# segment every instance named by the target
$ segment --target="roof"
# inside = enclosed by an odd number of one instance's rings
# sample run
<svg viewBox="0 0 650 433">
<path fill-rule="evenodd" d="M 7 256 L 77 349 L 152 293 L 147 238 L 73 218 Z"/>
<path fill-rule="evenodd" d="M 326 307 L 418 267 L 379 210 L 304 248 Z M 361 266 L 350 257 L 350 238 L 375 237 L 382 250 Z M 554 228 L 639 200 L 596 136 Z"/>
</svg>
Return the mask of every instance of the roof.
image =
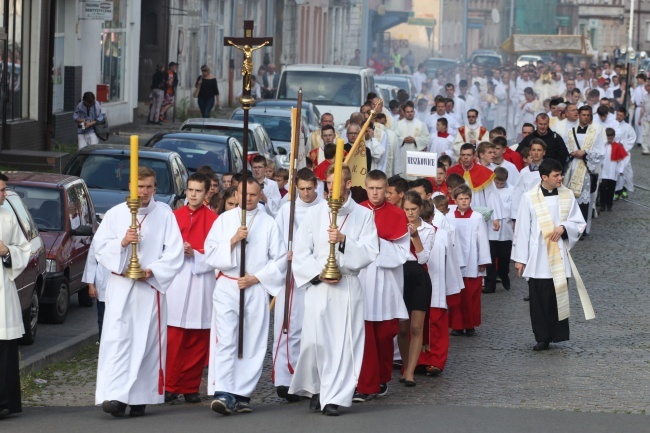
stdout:
<svg viewBox="0 0 650 433">
<path fill-rule="evenodd" d="M 293 65 L 288 65 L 284 66 L 283 70 L 298 71 L 315 71 L 323 69 L 330 69 L 334 71 L 340 72 L 357 73 L 365 69 L 371 73 L 375 73 L 371 68 L 356 66 L 341 65 L 323 64 L 297 64 Z"/>
<path fill-rule="evenodd" d="M 126 145 L 104 144 L 99 144 L 97 145 L 87 146 L 77 151 L 76 155 L 91 154 L 103 154 L 107 155 L 124 154 L 130 154 L 130 146 Z M 175 152 L 169 150 L 163 149 L 139 147 L 138 154 L 142 157 L 147 157 L 157 159 L 167 159 L 167 157 Z"/>
<path fill-rule="evenodd" d="M 79 177 L 63 174 L 62 174 L 22 171 L 10 171 L 8 172 L 4 172 L 9 178 L 9 184 L 19 182 L 25 184 L 43 184 L 61 186 L 73 183 L 81 179 Z"/>
<path fill-rule="evenodd" d="M 201 133 L 181 131 L 182 132 L 169 132 L 160 134 L 155 137 L 158 141 L 167 138 L 183 139 L 194 140 L 209 141 L 220 142 L 227 142 L 231 138 L 230 136 L 214 135 Z"/>
<path fill-rule="evenodd" d="M 232 127 L 235 129 L 243 129 L 243 120 L 226 119 L 206 118 L 190 118 L 185 121 L 181 127 L 181 128 L 186 125 L 200 125 L 221 126 Z M 252 130 L 258 127 L 263 127 L 259 124 L 254 122 L 249 122 L 249 130 Z"/>
</svg>

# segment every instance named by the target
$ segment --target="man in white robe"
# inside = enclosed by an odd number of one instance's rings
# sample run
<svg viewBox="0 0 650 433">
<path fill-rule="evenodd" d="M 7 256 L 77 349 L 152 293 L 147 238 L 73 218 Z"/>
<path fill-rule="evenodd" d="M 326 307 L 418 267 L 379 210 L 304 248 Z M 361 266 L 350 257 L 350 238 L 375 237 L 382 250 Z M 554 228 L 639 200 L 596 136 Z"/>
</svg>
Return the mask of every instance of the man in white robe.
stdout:
<svg viewBox="0 0 650 433">
<path fill-rule="evenodd" d="M 17 278 L 27 266 L 30 256 L 30 245 L 24 235 L 14 212 L 7 206 L 3 206 L 7 194 L 6 183 L 9 179 L 0 172 L 0 313 L 0 420 L 14 413 L 22 413 L 18 342 L 25 332 L 19 297 L 15 282 Z"/>
<path fill-rule="evenodd" d="M 383 128 L 382 133 L 385 137 L 385 151 L 382 156 L 379 166 L 381 170 L 385 172 L 388 177 L 392 176 L 396 169 L 396 156 L 399 151 L 400 143 L 398 143 L 398 138 L 394 130 Z M 386 121 L 391 116 L 387 116 L 383 113 L 380 113 L 375 116 L 376 124 L 380 124 L 386 126 Z M 396 127 L 398 122 L 393 122 Z"/>
<path fill-rule="evenodd" d="M 615 141 L 620 142 L 628 153 L 628 154 L 624 159 L 624 171 L 623 176 L 619 177 L 616 187 L 616 192 L 625 198 L 627 198 L 627 192 L 634 192 L 633 173 L 630 154 L 636 142 L 636 134 L 633 127 L 624 120 L 627 115 L 627 110 L 623 107 L 619 107 L 616 111 L 616 120 L 617 125 L 615 129 L 616 133 Z"/>
<path fill-rule="evenodd" d="M 299 230 L 294 247 L 294 276 L 298 287 L 305 287 L 305 319 L 303 323 L 301 350 L 289 393 L 311 397 L 310 410 L 322 410 L 325 415 L 338 416 L 338 406 L 350 406 L 360 372 L 364 349 L 364 321 L 362 288 L 358 276 L 359 272 L 375 260 L 379 253 L 379 240 L 371 211 L 360 206 L 350 198 L 351 176 L 350 168 L 343 166 L 341 197 L 344 203 L 337 217 L 338 229 L 329 229 L 331 214 L 327 203 L 323 203 L 308 210 Z M 336 262 L 343 276 L 341 280 L 323 280 L 318 276 L 329 258 L 330 242 L 336 242 Z M 333 165 L 328 172 L 328 189 L 332 191 Z"/>
<path fill-rule="evenodd" d="M 396 166 L 401 171 L 394 173 L 401 175 L 408 180 L 415 179 L 406 175 L 406 151 L 425 151 L 429 145 L 430 141 L 430 133 L 425 125 L 415 118 L 415 111 L 414 104 L 409 100 L 404 107 L 405 118 L 399 121 L 397 125 L 396 132 L 398 138 L 397 142 L 400 150 L 396 156 Z"/>
<path fill-rule="evenodd" d="M 334 127 L 334 116 L 330 113 L 324 113 L 321 115 L 320 124 L 321 128 L 317 129 L 316 131 L 311 132 L 308 138 L 307 152 L 317 149 L 323 149 L 325 145 L 321 136 L 321 129 L 323 126 L 328 125 Z M 335 138 L 339 138 L 338 133 L 335 133 Z"/>
<path fill-rule="evenodd" d="M 117 205 L 108 211 L 94 237 L 96 258 L 111 274 L 107 284 L 104 324 L 101 338 L 97 371 L 96 404 L 102 404 L 103 411 L 114 416 L 124 416 L 127 404 L 131 407 L 130 416 L 143 416 L 146 404 L 164 403 L 164 367 L 166 363 L 166 331 L 167 317 L 166 292 L 183 263 L 183 244 L 180 232 L 172 211 L 166 204 L 153 200 L 156 182 L 154 170 L 141 166 L 138 171 L 138 193 L 142 201 L 137 218 L 138 229 L 130 229 L 132 215 L 126 203 Z M 131 256 L 131 242 L 137 242 L 139 262 L 146 276 L 138 281 L 124 276 Z"/>
<path fill-rule="evenodd" d="M 517 182 L 514 186 L 511 202 L 510 213 L 508 217 L 514 220 L 516 218 L 521 200 L 524 194 L 540 183 L 539 167 L 544 158 L 546 150 L 546 144 L 541 138 L 536 138 L 530 141 L 530 155 L 532 162 L 521 170 L 520 175 Z"/>
<path fill-rule="evenodd" d="M 551 342 L 565 341 L 569 339 L 568 309 L 566 313 L 567 318 L 560 319 L 558 307 L 562 301 L 568 305 L 568 296 L 565 283 L 567 278 L 571 277 L 571 268 L 568 256 L 568 252 L 576 243 L 585 229 L 586 224 L 573 193 L 562 185 L 562 165 L 552 159 L 545 159 L 540 166 L 541 180 L 539 187 L 532 189 L 525 194 L 518 212 L 511 258 L 514 262 L 519 276 L 528 279 L 529 290 L 531 323 L 537 344 L 532 348 L 536 351 L 546 350 Z M 557 266 L 553 267 L 549 252 L 555 247 L 549 243 L 557 243 L 558 250 Z M 558 300 L 556 280 L 565 288 Z M 538 201 L 542 206 L 535 205 Z"/>
<path fill-rule="evenodd" d="M 261 192 L 260 201 L 264 206 L 266 213 L 273 217 L 277 214 L 281 204 L 281 195 L 277 183 L 273 179 L 268 179 L 265 175 L 265 170 L 267 165 L 267 161 L 265 157 L 261 155 L 255 155 L 251 161 L 251 172 L 261 187 Z"/>
<path fill-rule="evenodd" d="M 300 352 L 301 334 L 305 305 L 304 298 L 305 292 L 304 288 L 296 286 L 292 277 L 291 285 L 289 322 L 287 328 L 287 334 L 283 333 L 286 285 L 284 285 L 276 297 L 274 312 L 274 338 L 272 350 L 273 358 L 273 381 L 278 396 L 291 402 L 300 401 L 300 397 L 289 393 L 289 386 L 295 370 Z M 296 190 L 298 194 L 296 198 L 293 226 L 293 243 L 297 239 L 299 225 L 304 221 L 307 211 L 311 208 L 320 204 L 323 200 L 317 191 L 317 178 L 310 169 L 304 168 L 297 172 L 297 179 Z M 276 219 L 283 240 L 289 245 L 288 240 L 291 202 L 287 202 L 281 208 Z"/>
<path fill-rule="evenodd" d="M 478 122 L 479 111 L 471 108 L 467 113 L 467 123 L 460 127 L 459 128 L 454 140 L 454 156 L 450 155 L 455 160 L 459 159 L 461 145 L 465 143 L 472 143 L 476 148 L 480 142 L 489 141 L 489 130 Z"/>
<path fill-rule="evenodd" d="M 448 131 L 450 135 L 455 136 L 460 125 L 455 116 L 450 115 L 446 113 L 446 104 L 444 99 L 438 99 L 436 103 L 436 111 L 432 112 L 427 118 L 425 123 L 430 135 L 436 132 L 436 124 L 438 119 L 442 117 L 446 118 L 448 122 Z"/>
<path fill-rule="evenodd" d="M 206 262 L 218 271 L 217 284 L 214 292 L 208 379 L 208 393 L 215 395 L 210 406 L 212 410 L 223 415 L 228 415 L 235 411 L 242 413 L 251 412 L 250 398 L 261 376 L 267 345 L 270 315 L 269 310 L 269 295 L 276 296 L 283 285 L 286 268 L 286 248 L 275 220 L 257 208 L 261 193 L 260 184 L 254 178 L 247 178 L 246 198 L 242 194 L 242 183 L 238 188 L 239 207 L 223 213 L 213 225 L 205 244 Z M 243 358 L 237 358 L 240 298 L 240 290 L 245 290 L 243 334 Z M 241 241 L 247 242 L 245 276 L 240 277 Z M 246 206 L 246 227 L 242 226 L 242 210 Z"/>
</svg>

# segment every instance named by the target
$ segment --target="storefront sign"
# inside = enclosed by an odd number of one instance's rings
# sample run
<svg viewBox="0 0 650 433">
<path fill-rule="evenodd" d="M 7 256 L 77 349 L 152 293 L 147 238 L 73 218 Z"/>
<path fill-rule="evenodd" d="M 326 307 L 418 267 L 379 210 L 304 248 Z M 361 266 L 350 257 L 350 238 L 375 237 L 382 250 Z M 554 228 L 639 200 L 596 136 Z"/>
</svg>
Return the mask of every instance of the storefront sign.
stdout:
<svg viewBox="0 0 650 433">
<path fill-rule="evenodd" d="M 85 6 L 85 18 L 91 20 L 112 21 L 114 16 L 113 1 L 86 1 Z"/>
</svg>

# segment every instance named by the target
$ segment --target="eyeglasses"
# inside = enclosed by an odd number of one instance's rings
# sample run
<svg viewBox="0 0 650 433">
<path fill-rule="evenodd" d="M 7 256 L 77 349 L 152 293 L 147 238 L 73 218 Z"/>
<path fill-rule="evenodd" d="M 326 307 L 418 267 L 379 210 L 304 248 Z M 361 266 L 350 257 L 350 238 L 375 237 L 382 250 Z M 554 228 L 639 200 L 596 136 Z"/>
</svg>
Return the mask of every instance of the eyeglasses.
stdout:
<svg viewBox="0 0 650 433">
<path fill-rule="evenodd" d="M 473 116 L 472 114 L 472 116 L 468 115 L 467 118 L 477 118 L 477 116 Z"/>
</svg>

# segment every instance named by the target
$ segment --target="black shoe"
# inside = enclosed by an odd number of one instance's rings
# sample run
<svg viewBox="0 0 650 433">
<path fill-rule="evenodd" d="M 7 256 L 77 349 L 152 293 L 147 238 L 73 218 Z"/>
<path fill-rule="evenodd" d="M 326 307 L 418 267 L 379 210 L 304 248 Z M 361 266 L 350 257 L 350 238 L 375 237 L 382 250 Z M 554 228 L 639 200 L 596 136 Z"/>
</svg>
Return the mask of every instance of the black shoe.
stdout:
<svg viewBox="0 0 650 433">
<path fill-rule="evenodd" d="M 320 403 L 319 394 L 313 394 L 310 400 L 309 406 L 309 410 L 312 411 L 320 411 L 321 409 Z"/>
<path fill-rule="evenodd" d="M 476 332 L 474 328 L 470 328 L 472 329 L 467 329 L 465 335 L 468 337 L 472 337 L 476 335 Z"/>
<path fill-rule="evenodd" d="M 183 394 L 184 398 L 187 403 L 199 403 L 203 400 L 200 397 L 198 392 L 196 393 Z"/>
<path fill-rule="evenodd" d="M 549 343 L 545 342 L 539 342 L 534 346 L 533 350 L 536 351 L 540 351 L 547 350 L 549 347 Z"/>
<path fill-rule="evenodd" d="M 290 394 L 289 391 L 289 387 L 285 386 L 280 386 L 276 388 L 277 395 L 281 398 L 285 399 L 289 402 L 298 402 L 301 400 L 300 396 L 294 394 Z"/>
<path fill-rule="evenodd" d="M 3 419 L 9 416 L 10 414 L 10 410 L 6 408 L 1 410 L 0 411 L 0 419 Z"/>
<path fill-rule="evenodd" d="M 385 383 L 381 383 L 380 386 L 380 391 L 378 394 L 378 396 L 382 396 L 386 395 L 388 388 L 387 384 Z"/>
<path fill-rule="evenodd" d="M 116 400 L 107 401 L 107 400 L 102 403 L 102 408 L 104 412 L 116 417 L 124 417 L 127 404 L 120 402 Z"/>
<path fill-rule="evenodd" d="M 252 409 L 249 402 L 239 401 L 235 403 L 235 411 L 239 413 L 252 413 Z"/>
<path fill-rule="evenodd" d="M 322 413 L 327 416 L 339 416 L 338 405 L 330 404 L 328 404 L 323 408 Z"/>
<path fill-rule="evenodd" d="M 141 417 L 145 415 L 145 411 L 146 405 L 130 405 L 130 411 L 129 416 L 134 417 Z"/>
<path fill-rule="evenodd" d="M 178 397 L 178 395 L 167 391 L 165 391 L 165 397 L 164 399 L 165 403 L 169 403 L 177 399 Z"/>
<path fill-rule="evenodd" d="M 530 297 L 528 296 L 527 296 L 522 299 L 526 302 L 529 302 L 530 301 Z"/>
<path fill-rule="evenodd" d="M 402 360 L 393 360 L 393 370 L 401 370 L 402 368 Z"/>
<path fill-rule="evenodd" d="M 362 394 L 358 392 L 355 391 L 352 401 L 357 403 L 362 402 L 364 402 L 372 400 L 372 395 L 366 394 Z"/>
<path fill-rule="evenodd" d="M 482 289 L 482 293 L 485 294 L 489 294 L 497 292 L 495 287 L 485 287 Z"/>
<path fill-rule="evenodd" d="M 411 380 L 405 380 L 404 384 L 405 384 L 406 387 L 414 387 L 416 386 L 416 382 Z"/>
<path fill-rule="evenodd" d="M 512 288 L 511 287 L 510 281 L 505 281 L 507 282 L 502 282 L 502 285 L 505 290 L 508 291 Z"/>
<path fill-rule="evenodd" d="M 230 405 L 225 397 L 218 397 L 220 398 L 213 399 L 211 403 L 211 410 L 215 412 L 225 416 L 227 415 L 231 415 L 233 409 Z"/>
<path fill-rule="evenodd" d="M 452 330 L 450 333 L 451 336 L 464 336 L 464 330 Z"/>
</svg>

